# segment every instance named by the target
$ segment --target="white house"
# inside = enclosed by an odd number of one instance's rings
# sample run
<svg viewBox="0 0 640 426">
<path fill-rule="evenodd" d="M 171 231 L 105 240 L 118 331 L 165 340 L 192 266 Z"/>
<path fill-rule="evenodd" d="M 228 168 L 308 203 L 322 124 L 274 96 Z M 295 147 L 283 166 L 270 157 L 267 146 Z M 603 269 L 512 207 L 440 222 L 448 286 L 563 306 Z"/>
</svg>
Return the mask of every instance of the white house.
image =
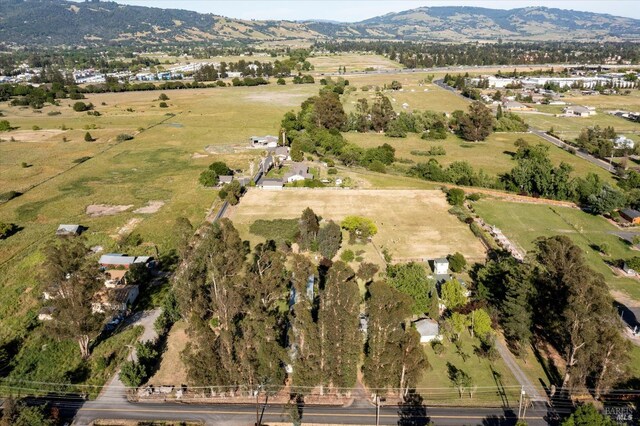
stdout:
<svg viewBox="0 0 640 426">
<path fill-rule="evenodd" d="M 448 273 L 449 263 L 448 259 L 444 258 L 433 259 L 433 264 L 434 274 L 437 275 L 447 275 Z"/>
<path fill-rule="evenodd" d="M 426 318 L 414 322 L 414 326 L 420 335 L 420 343 L 426 343 L 430 342 L 434 340 L 440 340 L 441 338 L 439 331 L 439 326 L 437 322 L 431 319 Z"/>
<path fill-rule="evenodd" d="M 564 114 L 568 116 L 587 117 L 596 115 L 596 111 L 594 107 L 582 106 L 569 106 L 563 109 Z"/>
<path fill-rule="evenodd" d="M 635 145 L 634 141 L 628 138 L 623 135 L 618 135 L 616 139 L 614 141 L 614 145 L 615 149 L 633 149 Z"/>
<path fill-rule="evenodd" d="M 278 137 L 270 135 L 264 136 L 253 136 L 250 138 L 251 146 L 257 148 L 273 148 L 277 147 L 279 141 Z"/>
<path fill-rule="evenodd" d="M 291 169 L 289 173 L 285 174 L 284 179 L 286 182 L 290 183 L 303 180 L 309 179 L 313 179 L 313 175 L 308 172 L 308 167 L 301 163 L 295 163 L 291 165 Z"/>
</svg>

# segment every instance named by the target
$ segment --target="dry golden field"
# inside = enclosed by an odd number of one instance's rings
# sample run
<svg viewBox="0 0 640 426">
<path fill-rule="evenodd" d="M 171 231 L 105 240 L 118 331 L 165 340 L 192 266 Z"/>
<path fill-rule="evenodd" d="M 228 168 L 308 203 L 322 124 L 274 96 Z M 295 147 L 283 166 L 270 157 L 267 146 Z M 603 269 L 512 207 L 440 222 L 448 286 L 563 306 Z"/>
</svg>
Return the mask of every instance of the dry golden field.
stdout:
<svg viewBox="0 0 640 426">
<path fill-rule="evenodd" d="M 357 215 L 372 219 L 378 228 L 378 232 L 373 238 L 373 242 L 378 249 L 388 248 L 395 260 L 443 257 L 458 250 L 471 260 L 480 260 L 484 258 L 485 252 L 481 243 L 471 232 L 468 227 L 448 212 L 450 207 L 441 191 L 435 190 L 343 190 L 317 189 L 296 189 L 277 191 L 250 189 L 239 204 L 229 216 L 244 237 L 253 241 L 260 241 L 258 237 L 250 235 L 248 229 L 253 222 L 259 219 L 289 219 L 299 217 L 305 208 L 309 207 L 324 220 L 332 220 L 338 222 L 348 215 Z M 363 248 L 368 253 L 364 246 L 357 246 L 353 249 Z M 376 261 L 374 249 L 374 257 L 367 260 Z"/>
</svg>

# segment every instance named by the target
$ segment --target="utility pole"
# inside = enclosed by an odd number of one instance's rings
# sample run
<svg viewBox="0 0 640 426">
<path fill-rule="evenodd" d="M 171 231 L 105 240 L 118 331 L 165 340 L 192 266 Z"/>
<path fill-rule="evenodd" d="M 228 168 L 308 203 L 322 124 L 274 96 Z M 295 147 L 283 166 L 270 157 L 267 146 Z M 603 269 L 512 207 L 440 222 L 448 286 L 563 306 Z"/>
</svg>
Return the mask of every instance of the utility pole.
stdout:
<svg viewBox="0 0 640 426">
<path fill-rule="evenodd" d="M 525 397 L 525 401 L 523 410 L 522 417 L 524 420 L 526 417 L 526 410 L 528 406 L 530 401 Z"/>
<path fill-rule="evenodd" d="M 256 391 L 256 426 L 260 426 L 259 411 L 259 397 L 260 387 L 259 385 Z"/>
<path fill-rule="evenodd" d="M 518 419 L 520 419 L 522 414 L 522 407 L 523 397 L 525 394 L 524 387 L 521 387 L 521 390 L 519 402 L 519 406 Z"/>
</svg>

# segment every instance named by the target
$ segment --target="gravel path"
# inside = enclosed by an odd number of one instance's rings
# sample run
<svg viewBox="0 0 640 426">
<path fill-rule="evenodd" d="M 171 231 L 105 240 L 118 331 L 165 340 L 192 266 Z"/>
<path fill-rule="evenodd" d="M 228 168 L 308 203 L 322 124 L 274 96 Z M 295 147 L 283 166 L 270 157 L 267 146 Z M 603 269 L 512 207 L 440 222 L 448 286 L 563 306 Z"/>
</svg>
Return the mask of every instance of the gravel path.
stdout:
<svg viewBox="0 0 640 426">
<path fill-rule="evenodd" d="M 89 407 L 93 404 L 98 404 L 108 402 L 127 402 L 126 391 L 126 387 L 120 379 L 120 370 L 118 370 L 111 380 L 104 386 L 102 391 L 96 400 L 91 402 L 87 402 L 85 406 Z M 137 341 L 143 342 L 155 339 L 159 336 L 153 326 L 155 321 L 162 311 L 158 308 L 150 311 L 140 312 L 135 314 L 126 321 L 129 326 L 142 326 L 145 330 Z M 135 347 L 131 349 L 132 350 L 128 359 L 135 360 L 137 359 Z"/>
<path fill-rule="evenodd" d="M 542 396 L 538 391 L 538 388 L 532 383 L 524 372 L 516 362 L 512 354 L 507 347 L 504 341 L 498 338 L 496 341 L 497 350 L 507 366 L 523 388 L 529 398 L 533 401 L 546 401 L 546 398 Z"/>
</svg>

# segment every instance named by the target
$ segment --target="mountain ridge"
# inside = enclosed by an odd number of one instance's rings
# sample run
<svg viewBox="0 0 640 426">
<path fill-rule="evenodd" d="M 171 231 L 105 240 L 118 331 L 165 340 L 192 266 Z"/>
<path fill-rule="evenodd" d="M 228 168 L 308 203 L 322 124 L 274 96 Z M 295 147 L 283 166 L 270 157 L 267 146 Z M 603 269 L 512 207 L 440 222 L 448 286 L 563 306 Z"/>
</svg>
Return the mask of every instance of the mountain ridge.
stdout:
<svg viewBox="0 0 640 426">
<path fill-rule="evenodd" d="M 640 20 L 603 14 L 538 6 L 512 9 L 495 9 L 467 6 L 420 7 L 373 17 L 358 22 L 346 23 L 327 20 L 251 20 L 230 18 L 210 13 L 205 14 L 182 9 L 167 9 L 144 6 L 125 5 L 109 1 L 90 0 L 82 3 L 63 0 L 2 0 L 0 4 L 0 40 L 18 45 L 73 46 L 127 44 L 236 43 L 253 43 L 296 40 L 306 42 L 348 39 L 428 41 L 438 42 L 491 41 L 506 39 L 513 41 L 556 41 L 569 39 L 579 41 L 640 41 Z"/>
</svg>

